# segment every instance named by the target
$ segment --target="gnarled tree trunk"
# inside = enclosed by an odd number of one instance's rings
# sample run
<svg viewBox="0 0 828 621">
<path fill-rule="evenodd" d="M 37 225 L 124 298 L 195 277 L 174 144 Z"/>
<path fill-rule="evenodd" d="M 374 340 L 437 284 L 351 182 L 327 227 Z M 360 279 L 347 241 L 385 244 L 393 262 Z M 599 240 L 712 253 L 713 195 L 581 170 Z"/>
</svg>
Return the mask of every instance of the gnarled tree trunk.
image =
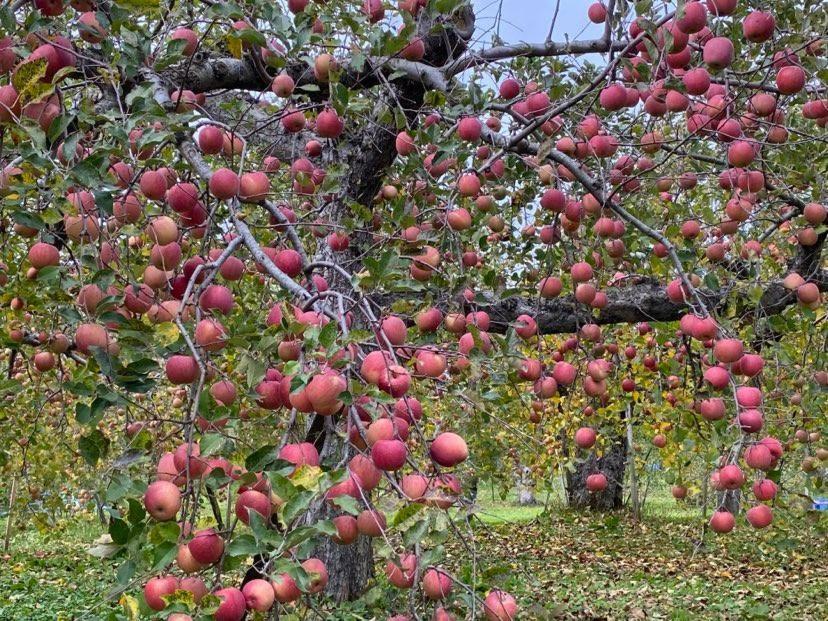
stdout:
<svg viewBox="0 0 828 621">
<path fill-rule="evenodd" d="M 625 469 L 627 461 L 627 445 L 625 437 L 619 434 L 612 439 L 612 443 L 599 458 L 594 452 L 584 461 L 576 464 L 573 471 L 567 472 L 566 481 L 566 490 L 568 507 L 579 509 L 589 508 L 603 511 L 620 509 L 623 505 L 623 485 Z M 587 476 L 601 472 L 607 477 L 607 488 L 601 492 L 589 492 L 586 487 Z"/>
<path fill-rule="evenodd" d="M 397 156 L 395 142 L 399 128 L 391 121 L 371 125 L 345 138 L 340 149 L 329 149 L 326 155 L 333 166 L 344 158 L 346 166 L 339 195 L 326 206 L 323 213 L 325 221 L 334 226 L 348 227 L 353 202 L 368 208 L 380 188 L 386 172 Z M 356 599 L 365 591 L 374 573 L 373 551 L 370 538 L 361 535 L 353 544 L 342 546 L 327 538 L 316 547 L 315 554 L 325 563 L 329 576 L 326 593 L 338 602 Z M 428 60 L 439 65 L 464 48 L 473 31 L 474 14 L 466 8 L 455 14 L 455 21 L 443 32 L 433 34 L 433 25 L 422 19 L 417 27 L 425 40 Z M 374 119 L 395 118 L 391 111 L 396 107 L 403 112 L 409 123 L 413 123 L 423 104 L 426 89 L 422 83 L 411 80 L 378 88 L 376 105 L 371 115 Z M 343 436 L 345 411 L 335 420 L 311 424 L 306 440 L 323 447 L 319 454 L 322 459 L 341 464 L 353 456 L 353 449 Z M 334 253 L 324 240 L 320 241 L 314 261 L 339 266 L 351 274 L 361 272 L 363 259 L 370 250 L 372 239 L 368 232 L 352 234 L 348 250 Z M 328 268 L 325 273 L 330 292 L 354 299 L 353 284 L 336 269 Z M 320 500 L 306 516 L 307 524 L 332 517 L 339 513 L 326 502 Z M 361 313 L 353 312 L 354 328 L 372 329 Z M 338 302 L 332 301 L 328 305 L 336 314 Z"/>
</svg>

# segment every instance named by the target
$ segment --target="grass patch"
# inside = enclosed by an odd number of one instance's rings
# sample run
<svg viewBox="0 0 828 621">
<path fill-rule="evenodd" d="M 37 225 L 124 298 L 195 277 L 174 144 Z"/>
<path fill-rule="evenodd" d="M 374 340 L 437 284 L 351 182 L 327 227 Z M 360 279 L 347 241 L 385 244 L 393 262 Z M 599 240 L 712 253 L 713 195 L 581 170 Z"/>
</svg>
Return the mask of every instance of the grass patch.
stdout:
<svg viewBox="0 0 828 621">
<path fill-rule="evenodd" d="M 108 604 L 102 602 L 103 596 L 115 582 L 115 567 L 117 562 L 97 560 L 85 551 L 103 531 L 95 517 L 83 515 L 38 532 L 34 526 L 14 534 L 9 554 L 3 557 L 0 573 L 0 621 L 24 620 L 28 621 L 76 619 L 94 619 L 103 617 L 109 609 Z M 5 520 L 1 520 L 0 529 L 5 529 Z"/>
<path fill-rule="evenodd" d="M 674 620 L 721 619 L 828 619 L 827 514 L 792 515 L 779 510 L 773 527 L 765 531 L 752 530 L 741 517 L 730 536 L 702 535 L 699 509 L 687 503 L 675 503 L 666 487 L 651 491 L 641 524 L 634 524 L 626 512 L 608 514 L 578 513 L 565 509 L 560 493 L 539 493 L 539 506 L 517 507 L 514 493 L 501 498 L 482 487 L 472 542 L 480 555 L 478 562 L 481 580 L 511 591 L 520 599 L 526 619 L 663 619 Z M 79 516 L 39 532 L 32 524 L 24 531 L 15 533 L 10 554 L 2 559 L 0 574 L 0 620 L 103 619 L 114 605 L 103 599 L 114 583 L 118 561 L 101 561 L 88 555 L 86 550 L 103 531 L 92 515 Z M 470 583 L 471 569 L 468 554 L 458 541 L 448 544 L 447 566 Z M 343 609 L 337 619 L 358 618 Z M 361 619 L 386 618 L 365 612 Z"/>
</svg>

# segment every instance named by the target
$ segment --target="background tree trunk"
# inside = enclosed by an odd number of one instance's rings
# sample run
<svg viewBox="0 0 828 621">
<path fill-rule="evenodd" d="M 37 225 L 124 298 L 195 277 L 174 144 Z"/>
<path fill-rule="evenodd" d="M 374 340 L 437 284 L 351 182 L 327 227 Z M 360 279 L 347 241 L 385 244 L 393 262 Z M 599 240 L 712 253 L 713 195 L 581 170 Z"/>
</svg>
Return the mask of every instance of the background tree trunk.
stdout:
<svg viewBox="0 0 828 621">
<path fill-rule="evenodd" d="M 518 504 L 522 506 L 530 506 L 538 504 L 535 495 L 535 482 L 531 476 L 531 470 L 527 467 L 521 466 L 517 478 Z"/>
<path fill-rule="evenodd" d="M 633 432 L 632 407 L 629 403 L 626 410 L 626 437 L 627 445 L 629 477 L 630 485 L 630 502 L 634 521 L 638 522 L 640 519 L 641 506 L 639 494 L 638 479 L 635 464 L 635 448 Z"/>
<path fill-rule="evenodd" d="M 567 472 L 566 481 L 566 490 L 568 507 L 579 509 L 589 508 L 603 511 L 620 509 L 623 505 L 623 486 L 624 476 L 627 459 L 627 443 L 623 435 L 617 435 L 599 459 L 594 452 L 584 461 L 576 464 L 574 470 Z M 589 492 L 586 488 L 586 479 L 589 475 L 599 472 L 606 474 L 608 484 L 606 490 L 596 493 Z"/>
</svg>

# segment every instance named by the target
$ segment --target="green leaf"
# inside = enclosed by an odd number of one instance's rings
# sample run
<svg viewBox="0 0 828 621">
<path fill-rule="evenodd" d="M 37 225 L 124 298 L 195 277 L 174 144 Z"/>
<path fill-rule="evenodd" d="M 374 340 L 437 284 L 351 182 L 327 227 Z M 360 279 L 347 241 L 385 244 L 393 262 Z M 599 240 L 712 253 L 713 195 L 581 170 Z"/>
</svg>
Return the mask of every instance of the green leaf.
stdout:
<svg viewBox="0 0 828 621">
<path fill-rule="evenodd" d="M 16 211 L 11 214 L 12 220 L 21 225 L 38 230 L 44 229 L 45 225 L 44 221 L 36 214 L 22 211 Z"/>
<path fill-rule="evenodd" d="M 159 544 L 153 551 L 153 563 L 152 570 L 157 571 L 163 568 L 172 562 L 177 553 L 178 546 L 176 542 L 171 542 L 167 541 Z"/>
<path fill-rule="evenodd" d="M 108 531 L 114 543 L 121 544 L 125 544 L 128 542 L 130 533 L 130 527 L 125 521 L 120 518 L 111 517 Z"/>
<path fill-rule="evenodd" d="M 225 437 L 219 434 L 211 433 L 203 436 L 199 442 L 199 446 L 201 454 L 206 456 L 218 454 L 225 441 Z"/>
<path fill-rule="evenodd" d="M 117 0 L 116 4 L 126 9 L 133 11 L 140 11 L 143 9 L 158 9 L 160 5 L 160 0 Z"/>
<path fill-rule="evenodd" d="M 332 502 L 336 506 L 345 512 L 352 515 L 358 515 L 361 511 L 358 501 L 351 496 L 343 495 L 335 498 Z"/>
<path fill-rule="evenodd" d="M 395 514 L 391 521 L 391 526 L 396 527 L 409 519 L 421 511 L 426 506 L 419 503 L 412 503 L 403 507 L 398 511 Z"/>
<path fill-rule="evenodd" d="M 410 547 L 417 543 L 421 542 L 427 534 L 430 522 L 428 519 L 420 519 L 413 526 L 406 531 L 403 537 L 404 544 L 408 547 Z"/>
<path fill-rule="evenodd" d="M 265 445 L 248 455 L 245 460 L 245 466 L 248 471 L 261 471 L 265 470 L 275 462 L 276 456 L 276 451 L 277 447 L 274 445 Z"/>
<path fill-rule="evenodd" d="M 253 536 L 245 534 L 234 538 L 228 546 L 226 554 L 232 557 L 243 557 L 252 556 L 261 552 L 261 545 L 257 543 Z"/>
<path fill-rule="evenodd" d="M 315 495 L 315 492 L 308 490 L 303 490 L 296 494 L 282 507 L 282 516 L 285 522 L 288 523 L 292 522 L 296 517 L 307 509 Z"/>
<path fill-rule="evenodd" d="M 146 512 L 142 504 L 136 498 L 129 498 L 127 502 L 129 507 L 127 518 L 131 524 L 136 525 L 142 522 L 146 516 Z"/>
<path fill-rule="evenodd" d="M 88 464 L 94 466 L 103 457 L 107 454 L 109 446 L 109 440 L 104 436 L 100 430 L 94 429 L 89 435 L 83 436 L 79 439 L 78 448 L 81 455 Z"/>
<path fill-rule="evenodd" d="M 133 560 L 129 559 L 120 565 L 117 571 L 116 577 L 119 584 L 124 585 L 129 583 L 137 568 L 137 564 Z"/>
</svg>

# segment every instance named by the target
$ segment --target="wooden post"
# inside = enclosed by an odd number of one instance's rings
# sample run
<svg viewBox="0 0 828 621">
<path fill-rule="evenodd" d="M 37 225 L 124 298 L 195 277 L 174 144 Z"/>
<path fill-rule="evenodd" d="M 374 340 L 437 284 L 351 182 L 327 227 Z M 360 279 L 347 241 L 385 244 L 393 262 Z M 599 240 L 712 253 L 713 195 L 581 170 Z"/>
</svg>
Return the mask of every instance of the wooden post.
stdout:
<svg viewBox="0 0 828 621">
<path fill-rule="evenodd" d="M 632 405 L 628 403 L 626 411 L 626 429 L 628 456 L 628 468 L 630 475 L 630 497 L 633 513 L 633 518 L 636 523 L 640 520 L 640 503 L 639 499 L 637 473 L 635 466 L 635 454 L 633 438 Z"/>
<path fill-rule="evenodd" d="M 8 553 L 10 544 L 12 524 L 14 515 L 14 509 L 16 497 L 17 474 L 15 474 L 12 480 L 10 493 L 9 506 L 7 517 L 7 523 L 4 536 L 4 553 Z"/>
</svg>

